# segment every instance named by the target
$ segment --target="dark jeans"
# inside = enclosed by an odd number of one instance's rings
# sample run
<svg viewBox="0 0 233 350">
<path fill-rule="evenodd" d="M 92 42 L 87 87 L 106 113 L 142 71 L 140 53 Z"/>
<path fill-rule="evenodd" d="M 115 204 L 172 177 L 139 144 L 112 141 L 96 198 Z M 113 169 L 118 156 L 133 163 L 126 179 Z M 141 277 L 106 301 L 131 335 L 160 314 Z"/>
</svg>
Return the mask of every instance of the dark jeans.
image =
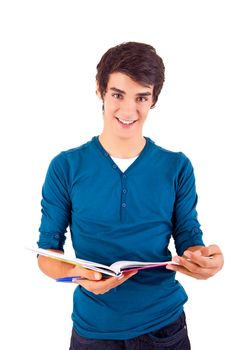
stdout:
<svg viewBox="0 0 233 350">
<path fill-rule="evenodd" d="M 187 331 L 186 321 L 184 312 L 180 317 L 174 322 L 167 326 L 155 331 L 127 340 L 107 340 L 91 339 L 83 337 L 78 334 L 73 330 L 71 338 L 70 349 L 68 350 L 116 350 L 120 349 L 135 350 L 189 350 L 191 349 Z"/>
</svg>

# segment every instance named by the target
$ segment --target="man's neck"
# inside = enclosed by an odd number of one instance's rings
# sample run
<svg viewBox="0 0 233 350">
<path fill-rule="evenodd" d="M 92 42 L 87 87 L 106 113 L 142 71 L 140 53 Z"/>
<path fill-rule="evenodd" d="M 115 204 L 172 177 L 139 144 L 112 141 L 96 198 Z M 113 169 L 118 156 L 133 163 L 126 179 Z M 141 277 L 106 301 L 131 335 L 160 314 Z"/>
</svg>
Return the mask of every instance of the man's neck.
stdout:
<svg viewBox="0 0 233 350">
<path fill-rule="evenodd" d="M 99 136 L 99 140 L 104 149 L 110 154 L 110 156 L 118 158 L 130 158 L 138 156 L 143 149 L 146 143 L 146 139 L 141 135 L 140 137 L 131 138 L 127 139 L 122 139 L 109 135 L 103 133 Z"/>
</svg>

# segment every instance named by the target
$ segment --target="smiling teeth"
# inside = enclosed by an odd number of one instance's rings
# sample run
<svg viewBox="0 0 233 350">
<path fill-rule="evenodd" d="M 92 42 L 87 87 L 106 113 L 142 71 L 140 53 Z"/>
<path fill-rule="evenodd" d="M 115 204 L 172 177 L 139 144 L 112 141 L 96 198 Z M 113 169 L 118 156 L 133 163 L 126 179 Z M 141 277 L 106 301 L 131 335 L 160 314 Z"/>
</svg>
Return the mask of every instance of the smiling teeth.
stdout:
<svg viewBox="0 0 233 350">
<path fill-rule="evenodd" d="M 120 122 L 122 122 L 124 124 L 128 125 L 133 123 L 135 121 L 128 121 L 122 120 L 119 118 L 118 118 Z"/>
</svg>

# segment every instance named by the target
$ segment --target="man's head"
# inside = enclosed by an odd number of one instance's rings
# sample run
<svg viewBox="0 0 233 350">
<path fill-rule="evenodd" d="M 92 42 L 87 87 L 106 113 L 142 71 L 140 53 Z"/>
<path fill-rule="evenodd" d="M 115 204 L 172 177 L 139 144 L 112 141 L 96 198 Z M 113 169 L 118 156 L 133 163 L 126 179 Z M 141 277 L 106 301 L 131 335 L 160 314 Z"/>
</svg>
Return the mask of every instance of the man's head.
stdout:
<svg viewBox="0 0 233 350">
<path fill-rule="evenodd" d="M 110 74 L 117 72 L 123 73 L 139 84 L 146 86 L 153 86 L 153 102 L 151 106 L 152 108 L 157 101 L 158 97 L 163 85 L 164 79 L 164 65 L 162 60 L 153 47 L 147 44 L 135 42 L 126 42 L 111 48 L 103 55 L 97 66 L 97 73 L 96 77 L 98 88 L 103 100 L 106 92 Z"/>
</svg>

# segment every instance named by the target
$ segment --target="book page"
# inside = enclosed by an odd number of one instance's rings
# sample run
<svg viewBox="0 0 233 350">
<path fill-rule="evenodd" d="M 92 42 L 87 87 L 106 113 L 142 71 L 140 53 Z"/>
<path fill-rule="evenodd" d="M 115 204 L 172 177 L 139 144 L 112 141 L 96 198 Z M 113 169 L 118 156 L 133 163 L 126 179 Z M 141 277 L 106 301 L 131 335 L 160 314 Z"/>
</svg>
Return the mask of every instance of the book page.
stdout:
<svg viewBox="0 0 233 350">
<path fill-rule="evenodd" d="M 26 248 L 40 255 L 46 256 L 50 258 L 55 259 L 62 261 L 79 266 L 106 274 L 111 276 L 115 276 L 115 272 L 109 266 L 94 262 L 82 259 L 76 258 L 72 258 L 68 257 L 64 254 L 41 248 L 36 248 L 32 249 L 30 248 Z"/>
<path fill-rule="evenodd" d="M 26 248 L 35 252 L 40 255 L 44 255 L 45 256 L 72 264 L 81 266 L 85 268 L 100 272 L 112 276 L 121 275 L 125 271 L 131 271 L 150 268 L 155 267 L 163 266 L 169 263 L 175 264 L 171 261 L 159 262 L 151 262 L 129 261 L 118 261 L 109 266 L 102 264 L 82 259 L 76 258 L 71 258 L 63 254 L 59 253 L 49 250 L 40 248 L 36 248 L 32 249 L 30 248 Z"/>
<path fill-rule="evenodd" d="M 173 261 L 157 262 L 148 262 L 130 261 L 117 261 L 110 266 L 117 274 L 124 271 L 130 271 L 149 268 L 155 267 L 164 266 L 170 263 L 174 264 L 174 262 Z"/>
</svg>

